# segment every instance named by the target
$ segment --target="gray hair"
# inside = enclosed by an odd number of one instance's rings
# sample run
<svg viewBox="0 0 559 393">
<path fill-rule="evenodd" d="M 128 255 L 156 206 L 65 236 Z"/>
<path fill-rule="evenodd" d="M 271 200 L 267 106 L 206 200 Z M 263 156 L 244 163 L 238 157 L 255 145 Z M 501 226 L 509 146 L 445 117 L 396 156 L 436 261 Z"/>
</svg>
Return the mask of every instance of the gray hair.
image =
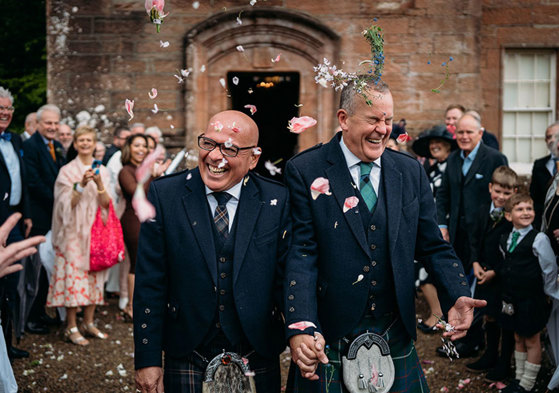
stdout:
<svg viewBox="0 0 559 393">
<path fill-rule="evenodd" d="M 0 98 L 7 98 L 10 100 L 11 104 L 12 106 L 14 102 L 14 98 L 13 96 L 9 90 L 1 86 L 0 87 Z"/>
<path fill-rule="evenodd" d="M 51 104 L 47 104 L 42 106 L 38 109 L 36 117 L 37 121 L 40 121 L 43 113 L 46 111 L 56 113 L 60 118 L 61 114 L 60 109 L 55 105 Z"/>
<path fill-rule="evenodd" d="M 548 126 L 546 129 L 546 131 L 552 128 L 559 126 L 559 120 L 557 121 L 556 121 Z"/>
<path fill-rule="evenodd" d="M 25 119 L 25 124 L 26 124 L 31 121 L 32 116 L 35 115 L 35 120 L 36 118 L 36 112 L 32 112 L 28 114 Z"/>
<path fill-rule="evenodd" d="M 131 125 L 130 128 L 131 129 L 138 127 L 141 127 L 145 129 L 145 125 L 142 123 L 135 123 Z"/>
<path fill-rule="evenodd" d="M 153 137 L 158 143 L 163 141 L 162 134 L 161 130 L 156 126 L 150 126 L 145 130 L 145 134 Z"/>
<path fill-rule="evenodd" d="M 342 90 L 339 109 L 344 109 L 351 116 L 354 112 L 354 99 L 356 95 L 361 93 L 357 91 L 356 86 L 354 82 L 349 82 Z M 364 80 L 366 86 L 363 92 L 370 94 L 373 92 L 383 93 L 390 92 L 388 85 L 382 81 L 375 82 L 370 75 L 358 75 L 358 80 Z"/>
<path fill-rule="evenodd" d="M 465 115 L 469 115 L 475 119 L 481 124 L 481 117 L 479 113 L 477 111 L 473 110 L 469 110 L 463 114 Z"/>
<path fill-rule="evenodd" d="M 467 117 L 473 119 L 475 123 L 478 130 L 482 130 L 479 114 L 476 114 L 478 113 L 474 111 L 470 111 L 474 113 L 469 113 L 469 112 L 465 114 L 459 118 L 456 124 L 458 124 L 463 119 Z"/>
</svg>

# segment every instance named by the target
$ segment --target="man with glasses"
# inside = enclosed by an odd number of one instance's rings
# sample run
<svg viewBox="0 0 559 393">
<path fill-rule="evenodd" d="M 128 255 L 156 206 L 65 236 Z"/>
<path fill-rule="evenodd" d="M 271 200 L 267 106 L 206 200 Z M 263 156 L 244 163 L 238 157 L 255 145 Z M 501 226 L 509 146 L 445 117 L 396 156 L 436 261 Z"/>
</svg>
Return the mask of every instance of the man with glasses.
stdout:
<svg viewBox="0 0 559 393">
<path fill-rule="evenodd" d="M 211 361 L 225 352 L 233 352 L 242 357 L 259 393 L 280 391 L 279 354 L 285 347 L 280 311 L 281 307 L 283 262 L 290 236 L 289 212 L 287 191 L 283 185 L 253 173 L 260 156 L 257 124 L 248 116 L 238 111 L 226 111 L 217 114 L 210 119 L 206 132 L 198 137 L 199 155 L 197 168 L 152 181 L 148 198 L 155 208 L 156 216 L 142 225 L 139 243 L 134 304 L 135 367 L 137 389 L 142 392 L 201 392 L 205 371 Z M 234 377 L 221 378 L 219 368 L 212 384 L 234 384 Z M 165 351 L 165 371 L 162 370 L 162 351 Z M 230 358 L 222 358 L 220 364 L 227 364 Z M 227 373 L 235 369 L 223 366 Z"/>
</svg>

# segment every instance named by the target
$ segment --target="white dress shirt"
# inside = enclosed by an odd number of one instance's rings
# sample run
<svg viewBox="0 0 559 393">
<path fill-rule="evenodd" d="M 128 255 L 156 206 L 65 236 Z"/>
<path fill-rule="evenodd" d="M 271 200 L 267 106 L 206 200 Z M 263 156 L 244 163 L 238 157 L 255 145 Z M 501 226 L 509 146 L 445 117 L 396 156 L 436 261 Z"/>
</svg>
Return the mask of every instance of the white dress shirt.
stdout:
<svg viewBox="0 0 559 393">
<path fill-rule="evenodd" d="M 238 205 L 242 188 L 243 178 L 241 181 L 229 189 L 224 191 L 232 196 L 227 203 L 226 206 L 229 218 L 229 231 L 231 231 L 232 226 Z M 218 204 L 212 190 L 205 186 L 206 195 L 210 208 L 213 218 L 213 215 Z"/>
<path fill-rule="evenodd" d="M 22 195 L 22 187 L 19 158 L 11 142 L 1 139 L 0 140 L 0 153 L 3 157 L 7 167 L 11 182 L 10 198 L 9 203 L 10 206 L 16 206 L 20 203 Z M 12 135 L 12 137 L 17 137 L 17 135 Z"/>
<path fill-rule="evenodd" d="M 353 154 L 345 144 L 342 137 L 340 141 L 340 146 L 344 155 L 348 169 L 349 169 L 354 185 L 360 190 L 360 163 L 362 162 L 358 157 Z M 373 165 L 370 173 L 370 180 L 374 190 L 377 196 L 379 195 L 379 188 L 381 172 L 381 156 L 379 158 L 373 161 Z"/>
</svg>

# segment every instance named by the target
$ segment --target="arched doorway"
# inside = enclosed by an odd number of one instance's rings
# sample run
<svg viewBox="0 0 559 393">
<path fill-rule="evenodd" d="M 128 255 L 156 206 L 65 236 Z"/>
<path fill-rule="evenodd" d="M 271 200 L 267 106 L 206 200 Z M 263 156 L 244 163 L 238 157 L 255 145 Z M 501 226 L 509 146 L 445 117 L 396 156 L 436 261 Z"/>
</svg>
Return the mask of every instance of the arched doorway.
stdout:
<svg viewBox="0 0 559 393">
<path fill-rule="evenodd" d="M 209 116 L 224 109 L 242 109 L 246 103 L 262 107 L 263 115 L 269 114 L 268 109 L 278 100 L 269 88 L 267 93 L 258 94 L 252 91 L 252 96 L 248 96 L 248 87 L 243 94 L 238 87 L 244 88 L 244 83 L 253 79 L 280 78 L 284 84 L 288 75 L 290 80 L 283 93 L 295 92 L 281 111 L 282 115 L 277 129 L 287 129 L 286 116 L 297 115 L 312 116 L 318 120 L 317 126 L 299 135 L 283 135 L 282 143 L 278 145 L 275 133 L 267 136 L 263 124 L 270 118 L 256 118 L 261 130 L 261 140 L 267 144 L 267 157 L 263 157 L 261 164 L 267 159 L 289 158 L 284 151 L 275 151 L 276 146 L 287 151 L 290 147 L 294 153 L 329 139 L 333 133 L 336 107 L 334 89 L 325 89 L 315 83 L 313 67 L 322 61 L 324 57 L 336 62 L 338 35 L 315 19 L 305 14 L 281 9 L 263 7 L 256 9 L 249 7 L 229 10 L 215 15 L 193 27 L 187 34 L 185 40 L 185 68 L 192 68 L 192 75 L 186 80 L 185 89 L 186 144 L 190 148 L 196 147 L 196 136 L 206 127 Z M 240 13 L 242 20 L 242 26 L 234 22 Z M 293 79 L 298 79 L 298 91 L 294 91 Z M 238 86 L 233 83 L 233 76 L 239 78 Z M 282 54 L 279 61 L 273 62 L 278 54 Z M 292 105 L 291 112 L 287 107 Z"/>
</svg>

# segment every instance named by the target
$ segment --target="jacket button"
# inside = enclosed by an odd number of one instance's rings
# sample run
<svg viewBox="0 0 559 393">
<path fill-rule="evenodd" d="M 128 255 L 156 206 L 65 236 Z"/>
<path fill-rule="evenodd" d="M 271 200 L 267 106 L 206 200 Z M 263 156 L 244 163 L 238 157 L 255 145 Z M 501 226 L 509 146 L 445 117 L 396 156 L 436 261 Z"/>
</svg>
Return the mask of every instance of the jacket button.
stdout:
<svg viewBox="0 0 559 393">
<path fill-rule="evenodd" d="M 376 286 L 377 284 L 377 283 L 374 279 L 371 283 L 372 286 Z"/>
<path fill-rule="evenodd" d="M 374 231 L 376 230 L 376 226 L 375 225 L 371 225 L 370 228 L 373 232 Z"/>
<path fill-rule="evenodd" d="M 174 305 L 171 310 L 172 312 L 176 312 L 176 308 Z"/>
<path fill-rule="evenodd" d="M 377 261 L 373 260 L 371 263 L 371 264 L 373 267 L 377 265 Z"/>
<path fill-rule="evenodd" d="M 296 285 L 296 281 L 294 280 L 293 279 L 290 283 L 290 286 L 295 286 Z"/>
<path fill-rule="evenodd" d="M 464 277 L 464 274 L 462 273 L 459 274 L 460 277 Z"/>
<path fill-rule="evenodd" d="M 145 314 L 148 314 L 152 311 L 148 308 L 145 309 Z"/>
<path fill-rule="evenodd" d="M 369 272 L 370 268 L 369 266 L 365 266 L 364 265 L 363 270 L 365 273 Z"/>
<path fill-rule="evenodd" d="M 226 293 L 227 292 L 223 289 L 220 290 L 220 295 L 225 295 Z"/>
<path fill-rule="evenodd" d="M 148 342 L 149 342 L 147 338 L 144 338 L 142 341 L 143 344 L 148 344 Z"/>
<path fill-rule="evenodd" d="M 220 274 L 220 276 L 223 280 L 224 279 L 227 277 L 227 274 L 223 272 L 223 273 Z"/>
<path fill-rule="evenodd" d="M 458 267 L 458 264 L 457 263 L 453 263 L 452 267 L 453 266 L 454 267 Z"/>
<path fill-rule="evenodd" d="M 373 312 L 376 308 L 376 304 L 374 303 L 372 303 L 371 308 L 371 309 Z"/>
<path fill-rule="evenodd" d="M 216 328 L 220 329 L 221 328 L 221 324 L 218 322 L 215 324 Z"/>
<path fill-rule="evenodd" d="M 376 245 L 375 244 L 371 244 L 370 247 L 371 250 L 375 250 L 376 249 Z"/>
<path fill-rule="evenodd" d="M 144 329 L 147 328 L 147 324 L 144 323 L 140 326 Z"/>
<path fill-rule="evenodd" d="M 294 307 L 290 307 L 289 310 L 289 312 L 294 312 L 295 310 L 295 308 Z"/>
<path fill-rule="evenodd" d="M 289 295 L 288 298 L 288 300 L 294 300 L 294 295 Z"/>
<path fill-rule="evenodd" d="M 220 311 L 224 311 L 225 309 L 224 305 L 220 305 L 219 308 Z"/>
<path fill-rule="evenodd" d="M 462 284 L 461 285 L 465 286 L 468 284 L 464 281 L 460 283 Z"/>
<path fill-rule="evenodd" d="M 226 262 L 226 258 L 224 257 L 220 257 L 219 260 L 220 262 L 225 263 Z"/>
</svg>

